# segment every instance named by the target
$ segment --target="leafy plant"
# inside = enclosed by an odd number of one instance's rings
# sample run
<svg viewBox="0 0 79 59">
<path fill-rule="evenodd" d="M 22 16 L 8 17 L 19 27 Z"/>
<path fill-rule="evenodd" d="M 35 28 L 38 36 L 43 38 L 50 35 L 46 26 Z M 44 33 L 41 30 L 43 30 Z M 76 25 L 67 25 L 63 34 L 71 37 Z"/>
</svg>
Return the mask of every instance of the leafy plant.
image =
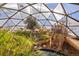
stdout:
<svg viewBox="0 0 79 59">
<path fill-rule="evenodd" d="M 36 27 L 38 27 L 38 24 L 35 17 L 31 16 L 28 16 L 26 20 L 23 22 L 28 25 L 25 27 L 32 30 Z"/>
</svg>

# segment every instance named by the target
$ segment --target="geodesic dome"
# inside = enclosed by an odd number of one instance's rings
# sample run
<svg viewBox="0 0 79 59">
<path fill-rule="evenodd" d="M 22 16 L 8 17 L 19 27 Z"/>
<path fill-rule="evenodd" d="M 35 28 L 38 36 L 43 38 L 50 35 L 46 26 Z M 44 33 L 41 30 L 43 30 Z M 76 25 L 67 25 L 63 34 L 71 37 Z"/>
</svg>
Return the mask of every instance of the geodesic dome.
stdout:
<svg viewBox="0 0 79 59">
<path fill-rule="evenodd" d="M 61 21 L 64 25 L 70 32 L 71 33 L 76 36 L 79 36 L 79 5 L 77 4 L 62 3 L 1 3 L 0 6 L 0 27 L 3 28 L 7 28 L 5 27 L 10 28 L 19 28 L 17 27 L 21 28 L 25 27 L 24 20 L 27 19 L 28 16 L 31 15 L 37 18 L 37 21 L 40 26 L 45 27 L 49 29 L 57 23 L 61 23 Z"/>
</svg>

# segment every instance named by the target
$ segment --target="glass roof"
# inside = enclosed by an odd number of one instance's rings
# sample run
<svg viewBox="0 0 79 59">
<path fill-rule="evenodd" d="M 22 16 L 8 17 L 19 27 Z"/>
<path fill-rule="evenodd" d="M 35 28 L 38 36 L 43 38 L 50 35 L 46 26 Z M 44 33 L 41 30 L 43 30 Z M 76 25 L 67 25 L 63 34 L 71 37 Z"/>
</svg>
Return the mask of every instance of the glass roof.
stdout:
<svg viewBox="0 0 79 59">
<path fill-rule="evenodd" d="M 51 25 L 53 25 L 59 22 L 63 22 L 64 23 L 64 27 L 65 25 L 71 32 L 75 33 L 75 35 L 79 36 L 79 5 L 72 4 L 68 3 L 4 3 L 0 4 L 0 27 L 5 27 L 3 28 L 8 27 L 17 27 L 15 28 L 20 27 L 25 27 L 25 25 L 23 21 L 30 15 L 31 15 L 37 18 L 38 25 L 39 23 L 40 25 L 45 27 L 49 29 L 53 26 Z"/>
</svg>

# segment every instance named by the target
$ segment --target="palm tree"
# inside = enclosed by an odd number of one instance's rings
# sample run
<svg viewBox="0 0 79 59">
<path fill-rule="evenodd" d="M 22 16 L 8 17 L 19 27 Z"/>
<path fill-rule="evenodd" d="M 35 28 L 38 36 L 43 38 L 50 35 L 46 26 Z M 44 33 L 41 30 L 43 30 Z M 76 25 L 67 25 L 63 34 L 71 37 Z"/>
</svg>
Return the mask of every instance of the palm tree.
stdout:
<svg viewBox="0 0 79 59">
<path fill-rule="evenodd" d="M 28 25 L 25 27 L 32 30 L 34 30 L 34 28 L 38 27 L 38 22 L 37 24 L 36 18 L 30 15 L 30 17 L 29 15 L 25 21 L 23 22 Z"/>
</svg>

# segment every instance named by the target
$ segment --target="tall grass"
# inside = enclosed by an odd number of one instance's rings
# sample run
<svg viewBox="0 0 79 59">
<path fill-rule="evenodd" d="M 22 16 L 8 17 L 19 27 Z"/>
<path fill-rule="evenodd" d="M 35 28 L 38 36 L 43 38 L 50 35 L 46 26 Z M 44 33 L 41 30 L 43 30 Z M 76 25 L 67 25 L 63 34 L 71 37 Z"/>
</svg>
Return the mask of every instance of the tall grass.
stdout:
<svg viewBox="0 0 79 59">
<path fill-rule="evenodd" d="M 7 32 L 4 36 L 4 33 L 8 30 L 0 30 L 0 36 L 3 34 L 3 37 L 0 37 L 0 51 L 0 55 L 5 56 L 18 56 L 20 55 L 23 56 L 21 55 L 26 56 L 33 55 L 33 51 L 32 50 L 33 44 L 35 44 L 34 38 L 33 40 L 32 38 L 19 35 L 16 34 L 11 32 Z M 19 33 L 20 33 L 20 32 L 19 31 Z"/>
</svg>

